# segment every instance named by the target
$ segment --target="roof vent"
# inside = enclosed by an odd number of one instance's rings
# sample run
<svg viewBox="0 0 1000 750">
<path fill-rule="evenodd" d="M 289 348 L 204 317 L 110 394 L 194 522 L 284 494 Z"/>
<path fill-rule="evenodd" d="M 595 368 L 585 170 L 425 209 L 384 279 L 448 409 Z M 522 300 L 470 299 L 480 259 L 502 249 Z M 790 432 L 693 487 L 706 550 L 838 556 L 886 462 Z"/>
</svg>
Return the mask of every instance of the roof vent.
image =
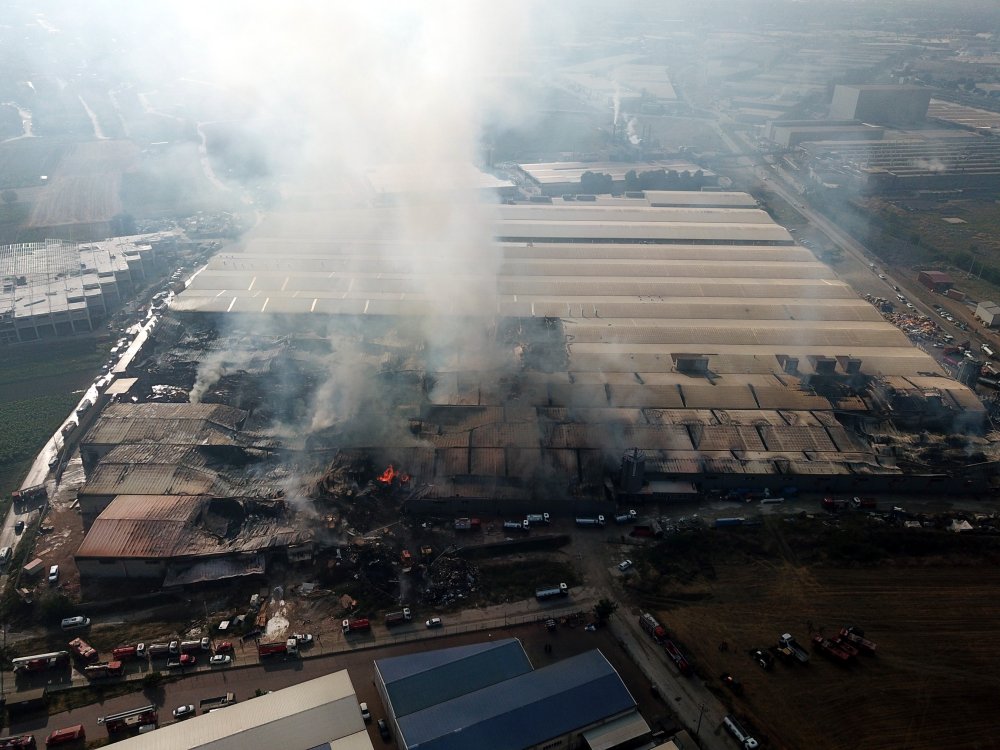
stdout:
<svg viewBox="0 0 1000 750">
<path fill-rule="evenodd" d="M 671 355 L 676 369 L 680 372 L 691 373 L 708 373 L 708 355 L 689 353 L 672 353 Z"/>
</svg>

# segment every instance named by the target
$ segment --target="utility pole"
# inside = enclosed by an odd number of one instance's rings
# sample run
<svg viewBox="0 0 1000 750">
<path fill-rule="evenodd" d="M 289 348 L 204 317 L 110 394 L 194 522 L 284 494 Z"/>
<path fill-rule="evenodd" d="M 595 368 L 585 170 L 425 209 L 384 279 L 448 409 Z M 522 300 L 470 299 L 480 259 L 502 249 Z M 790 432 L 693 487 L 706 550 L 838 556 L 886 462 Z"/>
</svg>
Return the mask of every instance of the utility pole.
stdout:
<svg viewBox="0 0 1000 750">
<path fill-rule="evenodd" d="M 700 707 L 699 717 L 698 724 L 696 730 L 696 739 L 700 733 L 700 729 L 705 708 L 705 704 L 701 704 Z"/>
</svg>

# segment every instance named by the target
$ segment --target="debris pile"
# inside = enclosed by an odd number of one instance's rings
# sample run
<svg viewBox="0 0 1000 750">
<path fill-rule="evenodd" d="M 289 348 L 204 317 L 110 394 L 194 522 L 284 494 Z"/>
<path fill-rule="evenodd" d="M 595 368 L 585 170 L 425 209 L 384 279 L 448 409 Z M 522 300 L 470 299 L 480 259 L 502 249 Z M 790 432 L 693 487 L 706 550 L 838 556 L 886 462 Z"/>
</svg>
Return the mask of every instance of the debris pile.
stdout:
<svg viewBox="0 0 1000 750">
<path fill-rule="evenodd" d="M 425 588 L 422 597 L 423 603 L 441 606 L 465 599 L 477 591 L 479 582 L 479 570 L 465 559 L 450 557 L 441 557 L 433 565 L 429 566 L 426 572 Z"/>
</svg>

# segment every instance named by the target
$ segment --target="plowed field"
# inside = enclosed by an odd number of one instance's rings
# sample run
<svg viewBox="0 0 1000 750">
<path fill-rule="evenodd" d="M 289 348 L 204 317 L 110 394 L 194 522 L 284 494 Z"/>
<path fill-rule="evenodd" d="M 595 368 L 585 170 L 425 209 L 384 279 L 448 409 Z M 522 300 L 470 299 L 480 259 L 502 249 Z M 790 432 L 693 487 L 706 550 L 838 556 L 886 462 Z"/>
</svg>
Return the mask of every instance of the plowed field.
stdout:
<svg viewBox="0 0 1000 750">
<path fill-rule="evenodd" d="M 929 564 L 903 567 L 887 565 L 867 569 L 809 568 L 792 563 L 756 561 L 745 565 L 716 565 L 714 580 L 678 585 L 661 600 L 658 616 L 693 655 L 703 676 L 767 742 L 763 747 L 801 749 L 913 750 L 925 748 L 997 748 L 997 697 L 1000 693 L 1000 643 L 996 625 L 1000 620 L 1000 570 L 992 565 Z M 844 624 L 859 624 L 878 646 L 878 656 L 860 655 L 847 666 L 837 665 L 814 652 L 808 665 L 778 662 L 768 674 L 750 660 L 747 650 L 774 645 L 780 633 L 789 632 L 808 645 L 811 631 L 832 635 Z M 746 687 L 743 698 L 722 690 L 718 677 L 725 671 L 740 677 Z"/>
<path fill-rule="evenodd" d="M 123 210 L 120 195 L 122 173 L 133 166 L 138 150 L 134 144 L 126 141 L 103 140 L 74 144 L 68 147 L 54 174 L 50 175 L 44 189 L 38 192 L 27 226 L 36 228 L 72 224 L 92 224 L 108 221 Z"/>
</svg>

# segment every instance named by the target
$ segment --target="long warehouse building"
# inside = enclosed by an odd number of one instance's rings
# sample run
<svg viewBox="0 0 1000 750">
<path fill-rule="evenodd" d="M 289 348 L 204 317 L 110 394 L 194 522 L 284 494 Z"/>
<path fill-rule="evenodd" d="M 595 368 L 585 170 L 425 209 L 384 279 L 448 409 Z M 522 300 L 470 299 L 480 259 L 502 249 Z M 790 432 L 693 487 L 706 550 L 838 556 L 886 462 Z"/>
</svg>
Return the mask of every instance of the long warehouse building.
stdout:
<svg viewBox="0 0 1000 750">
<path fill-rule="evenodd" d="M 513 372 L 471 355 L 467 341 L 455 336 L 452 356 L 424 362 L 433 390 L 414 394 L 415 409 L 385 443 L 366 432 L 344 448 L 391 449 L 433 487 L 410 506 L 461 511 L 471 497 L 483 512 L 531 508 L 534 478 L 545 478 L 548 496 L 560 495 L 569 486 L 598 488 L 625 451 L 642 450 L 650 474 L 664 481 L 644 483 L 642 491 L 670 498 L 708 487 L 794 484 L 820 491 L 876 489 L 929 490 L 948 482 L 947 473 L 909 465 L 880 448 L 873 436 L 884 430 L 926 428 L 963 433 L 980 429 L 986 411 L 974 393 L 945 374 L 940 366 L 748 198 L 731 208 L 705 207 L 705 194 L 676 192 L 664 208 L 647 198 L 570 201 L 443 210 L 442 217 L 463 216 L 458 226 L 441 223 L 431 207 L 419 218 L 400 210 L 376 209 L 276 215 L 248 237 L 243 251 L 217 255 L 172 305 L 179 315 L 270 316 L 292 331 L 329 331 L 329 319 L 371 321 L 383 347 L 385 326 L 417 320 L 440 347 L 460 320 L 480 321 L 478 330 L 518 363 Z M 601 507 L 602 491 L 566 493 L 576 509 Z"/>
</svg>

